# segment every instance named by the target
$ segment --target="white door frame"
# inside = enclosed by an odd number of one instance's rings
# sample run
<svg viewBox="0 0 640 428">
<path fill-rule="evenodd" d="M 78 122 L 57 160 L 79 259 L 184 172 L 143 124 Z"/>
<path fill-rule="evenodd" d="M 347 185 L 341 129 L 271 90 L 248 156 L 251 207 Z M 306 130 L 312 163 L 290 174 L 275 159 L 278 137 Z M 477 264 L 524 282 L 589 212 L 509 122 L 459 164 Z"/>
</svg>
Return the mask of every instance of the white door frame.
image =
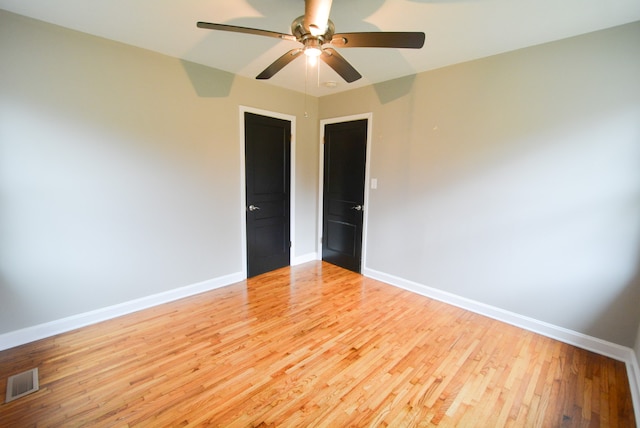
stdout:
<svg viewBox="0 0 640 428">
<path fill-rule="evenodd" d="M 324 170 L 324 131 L 325 125 L 352 121 L 364 119 L 367 119 L 367 133 L 364 188 L 364 204 L 363 227 L 361 265 L 361 273 L 366 268 L 367 231 L 369 204 L 370 162 L 372 139 L 373 116 L 372 112 L 365 113 L 347 116 L 324 119 L 320 121 L 319 168 L 318 216 L 318 223 L 317 228 L 318 232 L 317 241 L 317 248 L 318 260 L 322 260 L 323 230 L 323 192 Z"/>
<path fill-rule="evenodd" d="M 295 153 L 296 117 L 292 115 L 255 108 L 241 105 L 239 108 L 240 142 L 239 140 L 240 152 L 240 195 L 241 237 L 242 269 L 243 279 L 247 278 L 246 208 L 246 176 L 245 153 L 245 126 L 244 113 L 246 112 L 284 120 L 291 122 L 290 161 L 290 238 L 291 242 L 290 253 L 290 265 L 293 263 L 296 245 L 295 232 Z"/>
</svg>

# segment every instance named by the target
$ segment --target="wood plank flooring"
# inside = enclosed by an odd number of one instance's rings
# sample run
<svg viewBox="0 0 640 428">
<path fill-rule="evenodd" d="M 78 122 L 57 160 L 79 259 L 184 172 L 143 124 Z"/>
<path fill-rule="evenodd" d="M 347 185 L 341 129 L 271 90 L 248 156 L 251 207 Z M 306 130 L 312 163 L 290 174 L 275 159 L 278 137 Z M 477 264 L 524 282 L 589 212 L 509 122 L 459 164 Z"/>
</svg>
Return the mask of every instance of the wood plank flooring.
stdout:
<svg viewBox="0 0 640 428">
<path fill-rule="evenodd" d="M 625 364 L 361 276 L 319 261 L 282 269 L 240 283 L 12 349 L 0 353 L 0 395 L 3 403 L 7 376 L 39 366 L 40 391 L 0 406 L 0 427 L 52 426 L 220 426 L 345 427 L 349 426 L 532 427 L 570 427 L 574 426 L 635 427 L 635 423 Z"/>
</svg>

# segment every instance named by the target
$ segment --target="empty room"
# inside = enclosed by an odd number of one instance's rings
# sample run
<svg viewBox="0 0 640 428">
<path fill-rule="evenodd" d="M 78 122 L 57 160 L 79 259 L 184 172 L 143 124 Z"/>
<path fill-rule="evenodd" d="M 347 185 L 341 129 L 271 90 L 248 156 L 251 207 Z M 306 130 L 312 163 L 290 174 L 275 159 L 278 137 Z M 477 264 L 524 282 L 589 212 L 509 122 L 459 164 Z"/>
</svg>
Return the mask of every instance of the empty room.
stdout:
<svg viewBox="0 0 640 428">
<path fill-rule="evenodd" d="M 0 0 L 0 426 L 245 426 L 636 427 L 640 418 L 640 5 L 637 0 L 391 0 L 95 1 Z"/>
</svg>

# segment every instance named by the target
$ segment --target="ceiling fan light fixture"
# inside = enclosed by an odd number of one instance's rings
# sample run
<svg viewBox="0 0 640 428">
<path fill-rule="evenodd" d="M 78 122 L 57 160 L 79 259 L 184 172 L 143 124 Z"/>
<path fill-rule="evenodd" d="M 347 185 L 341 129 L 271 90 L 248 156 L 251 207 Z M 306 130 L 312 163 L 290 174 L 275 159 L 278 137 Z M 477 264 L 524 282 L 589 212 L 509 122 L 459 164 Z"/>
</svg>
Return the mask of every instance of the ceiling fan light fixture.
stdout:
<svg viewBox="0 0 640 428">
<path fill-rule="evenodd" d="M 305 38 L 303 42 L 304 46 L 303 50 L 305 55 L 308 57 L 319 57 L 322 53 L 322 42 L 319 38 L 309 37 Z"/>
<path fill-rule="evenodd" d="M 309 57 L 313 57 L 315 58 L 319 57 L 322 53 L 322 51 L 320 47 L 314 46 L 306 46 L 304 49 L 304 54 Z"/>
</svg>

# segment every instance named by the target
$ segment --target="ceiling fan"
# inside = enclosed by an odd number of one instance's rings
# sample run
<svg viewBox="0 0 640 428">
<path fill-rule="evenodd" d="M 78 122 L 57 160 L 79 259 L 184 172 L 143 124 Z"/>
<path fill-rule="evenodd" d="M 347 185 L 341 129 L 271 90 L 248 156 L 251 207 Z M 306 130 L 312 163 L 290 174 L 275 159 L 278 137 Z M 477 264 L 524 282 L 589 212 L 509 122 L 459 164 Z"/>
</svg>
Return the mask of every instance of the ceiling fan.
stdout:
<svg viewBox="0 0 640 428">
<path fill-rule="evenodd" d="M 231 25 L 203 22 L 198 22 L 196 27 L 208 29 L 258 35 L 299 42 L 304 46 L 289 51 L 276 60 L 257 76 L 256 79 L 269 79 L 302 53 L 309 57 L 318 57 L 334 70 L 348 83 L 358 80 L 363 76 L 343 57 L 331 46 L 348 48 L 353 47 L 409 48 L 418 49 L 424 45 L 425 36 L 424 32 L 367 32 L 335 33 L 335 27 L 329 17 L 332 0 L 305 0 L 305 14 L 295 19 L 291 25 L 291 34 Z"/>
</svg>

